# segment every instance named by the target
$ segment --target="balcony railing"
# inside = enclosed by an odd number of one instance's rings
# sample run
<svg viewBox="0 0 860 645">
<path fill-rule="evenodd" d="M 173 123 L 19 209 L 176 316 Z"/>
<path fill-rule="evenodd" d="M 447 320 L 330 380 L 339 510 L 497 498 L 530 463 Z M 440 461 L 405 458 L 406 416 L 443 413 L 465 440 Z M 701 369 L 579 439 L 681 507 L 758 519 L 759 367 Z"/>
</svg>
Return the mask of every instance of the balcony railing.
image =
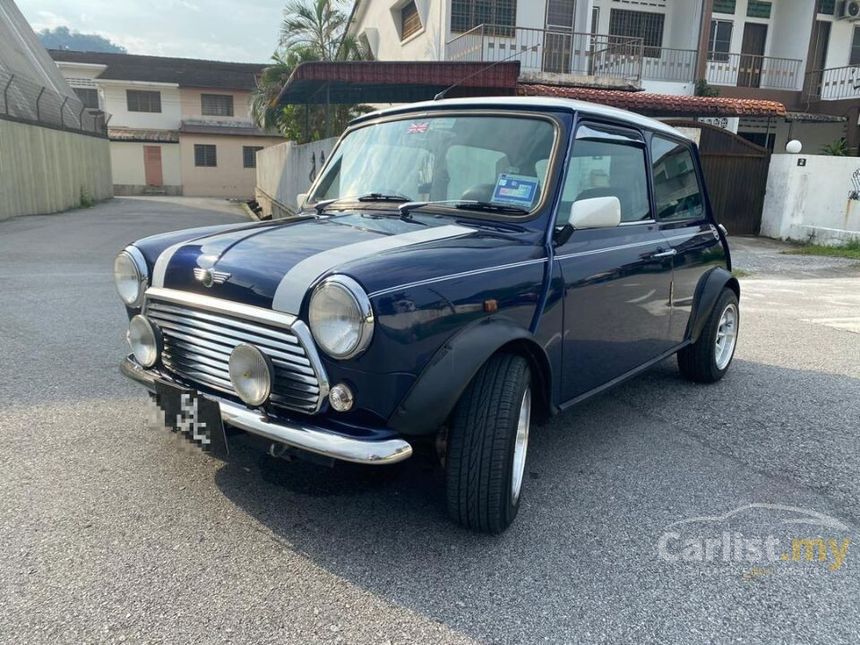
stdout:
<svg viewBox="0 0 860 645">
<path fill-rule="evenodd" d="M 816 70 L 807 74 L 805 86 L 807 98 L 825 100 L 860 99 L 860 65 Z"/>
<path fill-rule="evenodd" d="M 713 52 L 709 56 L 706 79 L 709 84 L 716 85 L 785 90 L 801 90 L 801 60 L 746 54 Z"/>
<path fill-rule="evenodd" d="M 623 37 L 588 33 L 515 27 L 484 24 L 454 38 L 446 44 L 446 61 L 492 62 L 521 61 L 521 74 L 554 74 L 584 76 L 612 79 L 637 84 L 642 76 L 642 68 L 644 44 L 642 38 Z"/>
<path fill-rule="evenodd" d="M 645 48 L 642 63 L 642 80 L 689 83 L 695 81 L 697 61 L 697 50 L 662 48 Z"/>
</svg>

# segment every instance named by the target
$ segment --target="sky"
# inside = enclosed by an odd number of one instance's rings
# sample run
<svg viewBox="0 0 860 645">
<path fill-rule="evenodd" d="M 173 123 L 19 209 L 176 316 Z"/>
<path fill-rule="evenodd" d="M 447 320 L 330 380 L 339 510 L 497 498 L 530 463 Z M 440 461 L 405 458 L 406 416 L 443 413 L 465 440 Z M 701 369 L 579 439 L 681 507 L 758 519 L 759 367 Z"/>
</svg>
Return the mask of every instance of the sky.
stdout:
<svg viewBox="0 0 860 645">
<path fill-rule="evenodd" d="M 73 31 L 98 34 L 126 48 L 129 53 L 206 59 L 238 62 L 267 63 L 277 45 L 280 21 L 286 0 L 14 0 L 34 30 L 67 26 Z"/>
</svg>

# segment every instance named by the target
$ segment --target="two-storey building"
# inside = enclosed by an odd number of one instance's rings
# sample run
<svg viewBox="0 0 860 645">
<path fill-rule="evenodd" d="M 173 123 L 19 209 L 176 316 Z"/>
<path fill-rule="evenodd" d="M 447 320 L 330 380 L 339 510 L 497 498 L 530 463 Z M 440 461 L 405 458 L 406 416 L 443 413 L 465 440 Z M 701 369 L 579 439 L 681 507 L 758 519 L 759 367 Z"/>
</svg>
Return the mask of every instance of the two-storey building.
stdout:
<svg viewBox="0 0 860 645">
<path fill-rule="evenodd" d="M 254 195 L 256 151 L 284 141 L 278 134 L 260 131 L 251 119 L 251 94 L 263 65 L 146 56 L 52 50 L 51 55 L 71 86 L 88 108 L 107 113 L 115 195 L 156 194 L 250 198 Z"/>
<path fill-rule="evenodd" d="M 670 95 L 718 94 L 728 98 L 776 100 L 788 109 L 787 119 L 775 124 L 752 118 L 729 119 L 728 127 L 746 138 L 772 147 L 784 144 L 788 137 L 801 138 L 810 152 L 844 135 L 856 152 L 860 139 L 860 0 L 356 0 L 348 29 L 377 61 L 421 60 L 486 62 L 519 61 L 521 82 L 649 92 Z"/>
</svg>

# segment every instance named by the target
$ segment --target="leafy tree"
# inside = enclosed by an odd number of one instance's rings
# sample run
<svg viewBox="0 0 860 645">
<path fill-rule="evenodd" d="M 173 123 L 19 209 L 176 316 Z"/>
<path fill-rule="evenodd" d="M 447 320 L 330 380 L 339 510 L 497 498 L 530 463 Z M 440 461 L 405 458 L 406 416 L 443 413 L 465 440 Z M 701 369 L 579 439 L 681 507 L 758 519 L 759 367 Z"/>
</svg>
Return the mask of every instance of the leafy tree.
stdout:
<svg viewBox="0 0 860 645">
<path fill-rule="evenodd" d="M 252 99 L 254 118 L 261 128 L 279 130 L 286 138 L 303 143 L 339 134 L 353 117 L 369 110 L 365 105 L 278 105 L 277 96 L 299 63 L 314 61 L 338 61 L 359 60 L 365 57 L 354 38 L 346 34 L 348 19 L 337 0 L 291 0 L 285 8 L 280 37 L 280 48 L 272 57 L 273 64 L 263 70 Z"/>
<path fill-rule="evenodd" d="M 76 31 L 72 32 L 68 27 L 60 26 L 52 30 L 44 29 L 37 33 L 43 46 L 48 49 L 55 49 L 79 51 L 110 53 L 127 53 L 126 49 L 97 34 L 84 34 Z"/>
</svg>

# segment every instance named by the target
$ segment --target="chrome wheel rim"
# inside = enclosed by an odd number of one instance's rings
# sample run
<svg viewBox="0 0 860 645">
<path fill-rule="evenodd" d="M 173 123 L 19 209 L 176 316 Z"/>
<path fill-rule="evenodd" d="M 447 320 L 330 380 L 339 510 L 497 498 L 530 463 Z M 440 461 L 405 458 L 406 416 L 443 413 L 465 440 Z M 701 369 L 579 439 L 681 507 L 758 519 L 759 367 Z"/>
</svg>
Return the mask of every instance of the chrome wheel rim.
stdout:
<svg viewBox="0 0 860 645">
<path fill-rule="evenodd" d="M 518 420 L 515 441 L 512 470 L 512 500 L 514 504 L 517 503 L 521 490 L 524 472 L 528 442 L 531 408 L 531 394 L 530 387 L 527 387 L 523 395 Z"/>
<path fill-rule="evenodd" d="M 725 369 L 731 360 L 734 352 L 737 338 L 738 324 L 738 310 L 736 304 L 730 303 L 723 311 L 720 317 L 716 335 L 715 346 L 715 359 L 716 365 L 719 370 Z"/>
</svg>

